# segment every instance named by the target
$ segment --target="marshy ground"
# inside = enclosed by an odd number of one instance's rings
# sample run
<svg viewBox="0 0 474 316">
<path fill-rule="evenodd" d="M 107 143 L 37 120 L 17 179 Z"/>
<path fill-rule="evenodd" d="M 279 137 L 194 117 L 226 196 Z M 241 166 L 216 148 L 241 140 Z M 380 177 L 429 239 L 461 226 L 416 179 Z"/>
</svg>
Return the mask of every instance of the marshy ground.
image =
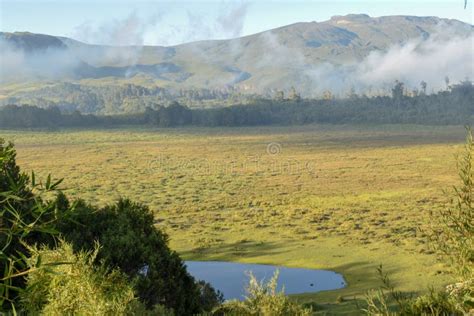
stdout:
<svg viewBox="0 0 474 316">
<path fill-rule="evenodd" d="M 429 248 L 423 230 L 429 226 L 429 212 L 443 207 L 447 199 L 442 191 L 457 183 L 456 158 L 462 147 L 465 131 L 461 126 L 440 127 L 395 125 L 363 127 L 357 126 L 313 125 L 300 127 L 154 129 L 72 130 L 48 132 L 1 131 L 0 136 L 16 143 L 19 165 L 25 170 L 35 170 L 39 179 L 51 172 L 55 178 L 63 178 L 67 195 L 100 204 L 111 202 L 122 196 L 148 204 L 156 215 L 156 224 L 170 235 L 171 246 L 187 260 L 214 260 L 272 264 L 296 267 L 328 269 L 343 273 L 349 286 L 343 290 L 296 296 L 299 301 L 319 303 L 319 308 L 351 313 L 357 308 L 354 296 L 361 298 L 366 291 L 379 285 L 375 268 L 381 263 L 401 290 L 419 292 L 444 285 L 449 279 L 446 270 Z"/>
</svg>

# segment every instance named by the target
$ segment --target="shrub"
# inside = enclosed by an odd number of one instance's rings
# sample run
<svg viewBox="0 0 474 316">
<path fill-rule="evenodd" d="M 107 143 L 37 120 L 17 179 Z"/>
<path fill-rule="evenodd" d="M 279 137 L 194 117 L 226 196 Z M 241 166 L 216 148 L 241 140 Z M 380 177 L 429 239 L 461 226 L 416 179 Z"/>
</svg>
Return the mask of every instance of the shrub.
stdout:
<svg viewBox="0 0 474 316">
<path fill-rule="evenodd" d="M 408 315 L 462 315 L 461 311 L 458 311 L 455 305 L 453 298 L 449 296 L 447 292 L 441 291 L 436 291 L 432 289 L 429 294 L 420 296 L 414 299 L 407 304 L 403 310 L 403 314 Z"/>
<path fill-rule="evenodd" d="M 202 280 L 197 282 L 198 290 L 199 288 L 200 298 L 200 303 L 199 303 L 201 307 L 204 311 L 210 311 L 217 306 L 224 302 L 223 294 L 219 291 L 216 292 L 216 291 L 210 284 Z"/>
<path fill-rule="evenodd" d="M 34 173 L 29 177 L 24 173 L 22 173 L 16 163 L 16 153 L 12 144 L 5 145 L 4 141 L 0 138 L 0 274 L 0 312 L 15 312 L 18 295 L 25 288 L 25 277 L 31 269 L 40 269 L 40 262 L 31 263 L 27 259 L 30 255 L 27 244 L 50 240 L 55 233 L 54 224 L 58 215 L 55 201 L 43 199 L 55 193 L 61 181 L 53 183 L 49 175 L 45 183 L 36 183 Z M 64 214 L 68 212 L 70 208 L 64 208 Z"/>
<path fill-rule="evenodd" d="M 403 314 L 403 310 L 410 305 L 412 297 L 408 295 L 396 290 L 391 281 L 387 273 L 384 273 L 382 265 L 377 268 L 378 277 L 382 283 L 382 287 L 376 290 L 372 290 L 366 293 L 366 297 L 365 298 L 367 307 L 361 310 L 370 315 L 398 315 L 394 312 L 394 308 L 390 306 L 390 302 L 392 301 L 396 302 L 400 314 Z"/>
<path fill-rule="evenodd" d="M 312 313 L 311 309 L 306 309 L 299 305 L 293 302 L 285 295 L 283 291 L 279 292 L 277 290 L 278 271 L 277 271 L 268 283 L 258 282 L 253 274 L 250 274 L 250 280 L 247 289 L 247 297 L 243 302 L 235 301 L 226 302 L 214 311 L 214 315 L 245 316 L 257 315 L 266 316 L 302 316 L 311 315 Z"/>
<path fill-rule="evenodd" d="M 110 271 L 103 265 L 93 265 L 100 248 L 96 245 L 94 251 L 74 253 L 71 245 L 60 241 L 59 247 L 55 249 L 41 249 L 31 248 L 32 255 L 29 261 L 35 262 L 40 260 L 48 265 L 47 269 L 32 270 L 27 276 L 27 289 L 21 294 L 23 310 L 29 314 L 36 315 L 40 314 L 47 315 L 117 315 L 124 314 L 134 299 L 133 288 L 127 282 L 126 277 L 117 270 Z"/>
<path fill-rule="evenodd" d="M 123 199 L 113 205 L 98 209 L 81 201 L 77 202 L 73 215 L 59 224 L 58 228 L 66 240 L 72 244 L 75 251 L 94 249 L 95 242 L 99 242 L 102 246 L 97 253 L 97 258 L 106 265 L 123 271 L 133 283 L 138 297 L 150 310 L 157 303 L 173 310 L 178 315 L 189 315 L 212 309 L 219 301 L 214 290 L 209 286 L 202 291 L 194 279 L 186 270 L 184 263 L 178 255 L 168 247 L 168 236 L 154 226 L 154 220 L 152 212 L 144 205 Z M 59 204 L 67 208 L 67 202 L 62 198 Z"/>
<path fill-rule="evenodd" d="M 453 300 L 457 310 L 463 311 L 467 313 L 474 314 L 474 279 L 471 279 L 453 284 L 447 286 L 446 291 Z"/>
<path fill-rule="evenodd" d="M 396 290 L 387 274 L 383 272 L 382 265 L 377 270 L 383 286 L 377 290 L 369 291 L 366 295 L 366 308 L 362 310 L 369 315 L 382 315 L 386 316 L 393 315 L 404 315 L 408 316 L 423 315 L 462 315 L 455 305 L 455 300 L 443 291 L 436 291 L 431 289 L 429 294 L 417 297 Z"/>
</svg>

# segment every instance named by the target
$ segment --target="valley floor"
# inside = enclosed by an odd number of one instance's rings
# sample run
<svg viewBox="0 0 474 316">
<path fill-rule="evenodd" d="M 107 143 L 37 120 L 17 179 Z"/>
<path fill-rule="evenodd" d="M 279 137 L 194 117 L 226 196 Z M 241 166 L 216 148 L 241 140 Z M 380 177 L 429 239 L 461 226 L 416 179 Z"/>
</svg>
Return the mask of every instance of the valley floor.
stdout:
<svg viewBox="0 0 474 316">
<path fill-rule="evenodd" d="M 52 132 L 36 132 L 0 131 L 0 137 L 16 142 L 19 165 L 26 170 L 36 170 L 38 179 L 52 173 L 54 178 L 65 178 L 64 186 L 68 195 L 101 204 L 113 201 L 122 196 L 148 204 L 156 215 L 156 223 L 170 235 L 171 245 L 187 260 L 218 260 L 276 264 L 294 267 L 321 268 L 342 272 L 349 286 L 342 290 L 296 296 L 300 302 L 316 302 L 318 307 L 330 312 L 354 314 L 358 310 L 356 297 L 361 299 L 366 291 L 380 285 L 375 270 L 381 264 L 402 291 L 426 292 L 430 286 L 439 287 L 450 281 L 445 268 L 430 250 L 423 232 L 429 225 L 429 212 L 442 207 L 448 198 L 442 192 L 457 183 L 456 156 L 461 150 L 465 132 L 462 126 L 437 127 L 396 125 L 368 126 L 311 125 L 298 127 L 153 129 L 75 130 Z"/>
</svg>

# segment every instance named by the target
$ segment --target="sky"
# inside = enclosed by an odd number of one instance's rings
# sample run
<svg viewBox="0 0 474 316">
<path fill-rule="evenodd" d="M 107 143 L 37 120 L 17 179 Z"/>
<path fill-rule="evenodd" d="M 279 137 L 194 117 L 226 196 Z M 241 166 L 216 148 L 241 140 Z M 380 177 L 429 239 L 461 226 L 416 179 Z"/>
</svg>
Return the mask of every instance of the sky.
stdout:
<svg viewBox="0 0 474 316">
<path fill-rule="evenodd" d="M 21 31 L 71 37 L 92 44 L 127 45 L 161 45 L 166 46 L 207 39 L 222 39 L 243 36 L 298 22 L 325 21 L 336 15 L 344 15 L 352 13 L 363 13 L 373 16 L 400 15 L 435 16 L 459 20 L 473 24 L 473 0 L 468 0 L 468 6 L 464 10 L 464 0 L 368 0 L 364 1 L 354 0 L 309 0 L 303 1 L 259 0 L 247 1 L 243 0 L 173 1 L 149 0 L 145 1 L 123 0 L 85 0 L 81 1 L 71 0 L 0 0 L 0 30 L 6 32 Z"/>
</svg>

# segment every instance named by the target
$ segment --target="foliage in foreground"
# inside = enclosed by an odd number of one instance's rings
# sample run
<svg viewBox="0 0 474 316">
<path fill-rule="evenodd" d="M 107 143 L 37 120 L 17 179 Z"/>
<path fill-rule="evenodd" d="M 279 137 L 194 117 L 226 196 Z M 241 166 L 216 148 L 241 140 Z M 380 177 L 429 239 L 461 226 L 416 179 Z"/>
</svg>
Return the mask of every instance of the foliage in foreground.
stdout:
<svg viewBox="0 0 474 316">
<path fill-rule="evenodd" d="M 99 248 L 97 244 L 94 251 L 74 253 L 71 244 L 61 242 L 56 249 L 43 249 L 31 248 L 32 255 L 28 261 L 33 262 L 40 261 L 50 265 L 48 269 L 33 270 L 28 274 L 26 291 L 22 292 L 22 305 L 25 312 L 32 315 L 124 315 L 134 300 L 134 291 L 124 275 L 117 270 L 110 271 L 103 265 L 96 266 L 93 264 L 96 259 Z"/>
<path fill-rule="evenodd" d="M 97 253 L 98 260 L 107 266 L 122 271 L 134 285 L 138 297 L 148 308 L 152 309 L 154 305 L 159 304 L 171 309 L 178 315 L 190 315 L 210 310 L 220 303 L 220 298 L 210 285 L 200 284 L 187 272 L 184 263 L 177 253 L 168 248 L 168 236 L 154 226 L 154 215 L 146 206 L 123 199 L 115 204 L 98 209 L 81 201 L 77 202 L 74 213 L 67 220 L 61 221 L 58 225 L 58 229 L 66 240 L 72 244 L 75 251 L 92 251 L 98 241 L 101 246 Z M 64 196 L 58 196 L 58 204 L 60 208 L 68 208 L 68 202 Z"/>
<path fill-rule="evenodd" d="M 266 283 L 257 281 L 254 275 L 250 273 L 250 279 L 248 287 L 246 288 L 247 296 L 243 302 L 235 301 L 226 302 L 214 311 L 214 315 L 245 316 L 250 316 L 254 315 L 265 316 L 308 316 L 312 314 L 311 309 L 306 309 L 299 305 L 293 302 L 285 295 L 283 291 L 277 291 L 278 272 L 276 272 L 272 278 Z"/>
<path fill-rule="evenodd" d="M 366 294 L 366 303 L 367 307 L 362 310 L 369 315 L 385 315 L 383 316 L 396 315 L 412 316 L 419 315 L 460 315 L 464 314 L 458 308 L 457 298 L 446 291 L 437 291 L 430 289 L 429 294 L 423 295 L 418 297 L 396 290 L 387 274 L 383 272 L 382 265 L 377 270 L 379 277 L 383 284 L 381 288 L 371 291 Z"/>
<path fill-rule="evenodd" d="M 31 177 L 21 172 L 16 163 L 16 153 L 12 144 L 5 145 L 4 141 L 0 138 L 0 274 L 0 311 L 15 311 L 19 293 L 23 291 L 25 284 L 25 277 L 30 271 L 44 268 L 40 261 L 32 261 L 27 258 L 31 255 L 27 245 L 41 242 L 50 241 L 55 233 L 54 224 L 59 215 L 54 201 L 44 199 L 46 195 L 56 193 L 60 181 L 53 183 L 49 175 L 45 183 L 36 183 L 34 172 Z M 70 210 L 70 207 L 64 209 L 64 215 Z"/>
</svg>

